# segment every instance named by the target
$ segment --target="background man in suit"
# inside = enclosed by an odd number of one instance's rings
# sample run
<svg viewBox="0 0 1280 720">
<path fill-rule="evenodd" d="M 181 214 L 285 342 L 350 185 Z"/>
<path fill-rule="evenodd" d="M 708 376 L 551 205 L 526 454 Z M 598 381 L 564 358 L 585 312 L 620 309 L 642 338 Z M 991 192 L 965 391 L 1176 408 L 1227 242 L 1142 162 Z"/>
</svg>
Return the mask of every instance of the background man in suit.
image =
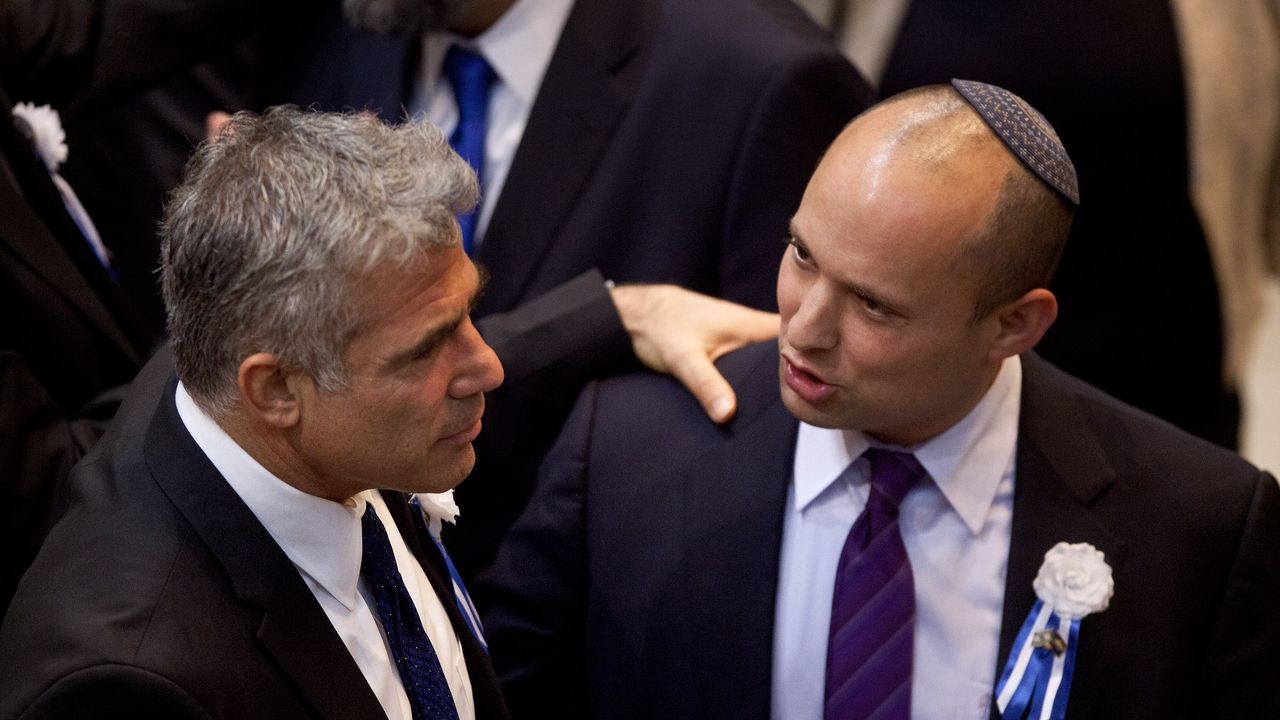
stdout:
<svg viewBox="0 0 1280 720">
<path fill-rule="evenodd" d="M 603 717 L 776 718 L 989 717 L 997 679 L 1037 596 L 1032 584 L 1047 550 L 1060 542 L 1087 543 L 1104 553 L 1115 583 L 1109 607 L 1080 621 L 1067 717 L 1260 716 L 1280 711 L 1280 621 L 1273 610 L 1280 601 L 1280 492 L 1272 476 L 1061 373 L 1029 352 L 1055 318 L 1057 301 L 1045 287 L 1063 247 L 1077 193 L 1071 163 L 1046 122 L 1018 98 L 993 86 L 958 81 L 890 99 L 853 122 L 831 146 L 806 190 L 777 279 L 783 328 L 778 348 L 763 344 L 731 355 L 721 365 L 739 393 L 740 412 L 725 430 L 696 422 L 696 408 L 659 377 L 624 378 L 590 386 L 548 458 L 537 494 L 499 553 L 480 598 L 494 659 L 514 713 L 532 715 L 581 697 L 570 713 Z"/>
<path fill-rule="evenodd" d="M 0 717 L 15 717 L 27 709 L 54 717 L 113 712 L 134 717 L 417 717 L 502 718 L 507 714 L 463 592 L 409 493 L 442 493 L 470 471 L 485 395 L 502 381 L 502 366 L 468 319 L 482 286 L 477 270 L 460 248 L 455 216 L 478 198 L 474 175 L 435 129 L 426 125 L 386 126 L 368 116 L 316 114 L 284 109 L 235 121 L 222 140 L 203 146 L 165 216 L 162 276 L 178 373 L 138 419 L 126 416 L 117 441 L 85 465 L 75 500 L 25 578 L 0 635 Z"/>
</svg>

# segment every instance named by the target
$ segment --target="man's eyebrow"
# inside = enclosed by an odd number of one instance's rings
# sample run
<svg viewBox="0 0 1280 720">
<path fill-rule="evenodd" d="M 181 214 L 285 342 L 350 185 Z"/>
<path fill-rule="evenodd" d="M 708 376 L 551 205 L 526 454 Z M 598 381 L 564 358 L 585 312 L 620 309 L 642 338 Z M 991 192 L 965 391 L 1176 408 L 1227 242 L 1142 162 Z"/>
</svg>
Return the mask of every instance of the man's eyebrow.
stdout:
<svg viewBox="0 0 1280 720">
<path fill-rule="evenodd" d="M 788 224 L 788 234 L 785 240 L 788 244 L 797 243 L 802 245 L 804 244 L 802 236 L 797 227 L 793 218 Z"/>
<path fill-rule="evenodd" d="M 420 340 L 411 347 L 391 357 L 389 363 L 393 365 L 400 365 L 430 353 L 446 338 L 454 332 L 471 313 L 481 297 L 488 280 L 488 273 L 481 266 L 476 265 L 479 276 L 477 286 L 469 299 L 466 307 L 459 314 L 425 334 Z"/>
</svg>

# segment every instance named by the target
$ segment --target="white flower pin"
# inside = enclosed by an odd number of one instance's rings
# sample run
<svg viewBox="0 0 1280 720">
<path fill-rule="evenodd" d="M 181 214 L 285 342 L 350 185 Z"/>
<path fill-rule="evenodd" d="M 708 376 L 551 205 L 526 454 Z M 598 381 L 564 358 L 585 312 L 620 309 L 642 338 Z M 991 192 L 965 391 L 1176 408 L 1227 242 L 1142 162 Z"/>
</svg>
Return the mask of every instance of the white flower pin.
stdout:
<svg viewBox="0 0 1280 720">
<path fill-rule="evenodd" d="M 67 159 L 68 153 L 65 134 L 57 111 L 47 105 L 35 106 L 30 103 L 19 103 L 13 106 L 13 114 L 23 120 L 30 127 L 38 153 L 50 172 L 54 172 Z"/>
<path fill-rule="evenodd" d="M 1074 668 L 1082 618 L 1106 610 L 1114 593 L 1112 572 L 1103 553 L 1090 544 L 1059 542 L 1048 551 L 1033 584 L 1038 600 L 1031 609 L 1019 632 L 995 690 L 997 709 L 1004 720 L 1035 718 L 1043 720 L 1064 720 Z"/>
<path fill-rule="evenodd" d="M 422 511 L 428 522 L 428 530 L 438 542 L 440 539 L 444 521 L 455 525 L 460 512 L 453 496 L 453 489 L 440 493 L 418 493 L 414 495 Z"/>
<path fill-rule="evenodd" d="M 1104 554 L 1088 543 L 1070 544 L 1060 541 L 1045 554 L 1045 559 L 1032 585 L 1039 599 L 1065 620 L 1079 619 L 1091 614 L 1106 610 L 1114 593 L 1114 583 L 1110 566 L 1106 562 Z"/>
</svg>

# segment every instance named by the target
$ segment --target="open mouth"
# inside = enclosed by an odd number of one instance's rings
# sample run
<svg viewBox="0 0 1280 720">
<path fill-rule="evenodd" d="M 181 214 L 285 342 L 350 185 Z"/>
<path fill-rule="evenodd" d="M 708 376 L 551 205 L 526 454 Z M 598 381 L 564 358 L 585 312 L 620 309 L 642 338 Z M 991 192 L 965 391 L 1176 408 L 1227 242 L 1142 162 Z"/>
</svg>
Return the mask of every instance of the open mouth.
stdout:
<svg viewBox="0 0 1280 720">
<path fill-rule="evenodd" d="M 788 358 L 783 355 L 784 371 L 784 381 L 788 388 L 806 402 L 815 405 L 823 403 L 835 393 L 836 387 L 823 381 L 819 376 L 794 363 Z"/>
</svg>

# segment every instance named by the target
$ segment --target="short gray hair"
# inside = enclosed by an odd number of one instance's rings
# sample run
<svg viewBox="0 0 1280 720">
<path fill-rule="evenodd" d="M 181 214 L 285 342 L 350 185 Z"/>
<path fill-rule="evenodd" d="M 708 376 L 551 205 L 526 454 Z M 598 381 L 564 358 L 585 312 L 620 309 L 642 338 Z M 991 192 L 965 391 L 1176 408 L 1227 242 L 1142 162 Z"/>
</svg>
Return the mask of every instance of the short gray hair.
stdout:
<svg viewBox="0 0 1280 720">
<path fill-rule="evenodd" d="M 193 397 L 211 414 L 225 414 L 236 404 L 238 364 L 256 351 L 274 353 L 285 367 L 308 371 L 322 391 L 337 391 L 346 385 L 343 351 L 357 325 L 352 289 L 355 280 L 377 267 L 411 265 L 429 249 L 459 244 L 455 215 L 474 207 L 479 191 L 473 170 L 451 150 L 441 132 L 426 122 L 387 126 L 368 114 L 323 113 L 278 106 L 260 116 L 238 112 L 218 139 L 203 144 L 188 163 L 184 180 L 171 196 L 162 223 L 161 282 L 178 374 Z"/>
</svg>

